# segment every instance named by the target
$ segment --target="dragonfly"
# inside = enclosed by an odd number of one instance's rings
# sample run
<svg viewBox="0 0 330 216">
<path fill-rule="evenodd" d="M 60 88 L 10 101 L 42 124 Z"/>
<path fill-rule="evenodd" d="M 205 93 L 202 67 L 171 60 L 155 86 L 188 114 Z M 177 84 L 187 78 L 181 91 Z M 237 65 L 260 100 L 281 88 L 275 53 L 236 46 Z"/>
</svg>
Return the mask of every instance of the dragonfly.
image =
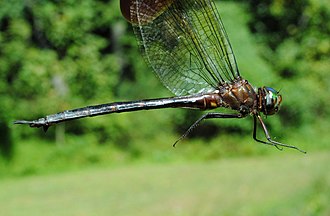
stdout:
<svg viewBox="0 0 330 216">
<path fill-rule="evenodd" d="M 64 111 L 34 120 L 16 120 L 14 124 L 26 124 L 32 127 L 43 127 L 45 131 L 51 126 L 61 122 L 82 118 L 108 114 L 165 108 L 183 108 L 205 110 L 211 110 L 222 107 L 232 111 L 231 113 L 209 112 L 203 115 L 189 127 L 187 131 L 175 142 L 174 146 L 185 137 L 204 120 L 208 119 L 223 118 L 238 119 L 253 115 L 253 139 L 260 143 L 273 146 L 281 150 L 285 147 L 305 152 L 297 147 L 273 140 L 270 135 L 261 115 L 269 116 L 278 112 L 282 99 L 281 94 L 273 88 L 264 86 L 257 88 L 253 86 L 241 76 L 230 42 L 219 13 L 213 0 L 120 0 L 120 6 L 122 14 L 132 25 L 142 54 L 145 60 L 165 87 L 169 89 L 176 96 L 172 97 L 121 102 L 116 102 L 91 106 Z M 257 138 L 258 122 L 266 136 L 264 140 Z"/>
</svg>

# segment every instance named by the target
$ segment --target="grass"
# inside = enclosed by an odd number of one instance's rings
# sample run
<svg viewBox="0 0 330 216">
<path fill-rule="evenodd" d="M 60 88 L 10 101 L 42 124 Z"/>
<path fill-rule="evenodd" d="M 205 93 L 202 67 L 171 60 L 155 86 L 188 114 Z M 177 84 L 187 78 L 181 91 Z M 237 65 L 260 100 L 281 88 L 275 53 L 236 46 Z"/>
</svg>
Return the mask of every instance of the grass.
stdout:
<svg viewBox="0 0 330 216">
<path fill-rule="evenodd" d="M 177 136 L 159 135 L 149 138 L 157 126 L 170 132 L 170 126 L 162 124 L 161 117 L 167 118 L 167 113 L 162 113 L 158 119 L 146 117 L 151 112 L 125 115 L 139 116 L 140 120 L 132 121 L 132 118 L 119 117 L 126 134 L 135 142 L 131 148 L 124 147 L 123 152 L 110 145 L 98 145 L 95 137 L 91 135 L 77 138 L 67 137 L 67 144 L 50 145 L 49 139 L 44 141 L 25 140 L 15 146 L 15 158 L 9 164 L 0 163 L 0 215 L 153 215 L 330 215 L 330 175 L 328 166 L 330 159 L 328 140 L 328 123 L 325 119 L 323 124 L 308 125 L 301 128 L 299 133 L 289 133 L 288 142 L 281 137 L 281 141 L 298 146 L 308 151 L 307 155 L 288 150 L 281 152 L 254 142 L 250 136 L 243 139 L 238 135 L 229 134 L 218 139 L 195 141 L 191 139 L 184 140 L 175 152 L 170 146 Z M 255 84 L 267 84 L 274 79 L 269 68 L 262 58 L 258 57 L 256 46 L 245 24 L 247 18 L 242 7 L 229 3 L 222 3 L 219 7 L 243 75 Z M 125 163 L 135 157 L 147 159 L 133 163 Z M 154 124 L 144 124 L 146 119 L 153 119 Z M 315 152 L 315 149 L 325 148 L 324 152 Z M 258 76 L 257 72 L 262 74 L 262 79 Z M 239 157 L 242 155 L 250 155 L 250 157 Z M 110 122 L 117 117 L 111 116 Z M 141 126 L 136 131 L 136 125 Z M 233 156 L 232 158 L 218 158 Z M 255 156 L 259 154 L 267 156 Z"/>
<path fill-rule="evenodd" d="M 330 152 L 312 152 L 306 155 L 295 153 L 280 152 L 276 155 L 250 158 L 235 158 L 204 162 L 188 162 L 160 164 L 141 163 L 109 168 L 96 168 L 66 173 L 1 180 L 0 187 L 1 215 L 147 215 L 330 215 L 330 174 L 328 166 L 330 161 Z"/>
</svg>

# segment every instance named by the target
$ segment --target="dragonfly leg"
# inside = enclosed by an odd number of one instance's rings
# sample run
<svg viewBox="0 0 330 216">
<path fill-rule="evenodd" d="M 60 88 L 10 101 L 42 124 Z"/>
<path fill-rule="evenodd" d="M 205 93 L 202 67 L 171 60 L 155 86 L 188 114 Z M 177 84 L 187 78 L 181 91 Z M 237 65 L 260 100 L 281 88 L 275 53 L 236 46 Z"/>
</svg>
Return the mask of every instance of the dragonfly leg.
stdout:
<svg viewBox="0 0 330 216">
<path fill-rule="evenodd" d="M 257 138 L 257 118 L 254 114 L 253 118 L 254 116 L 254 123 L 253 136 L 254 140 L 256 140 L 258 142 L 269 145 L 275 146 L 277 149 L 282 151 L 284 149 L 275 144 L 271 142 L 269 143 L 261 140 Z M 266 132 L 264 133 L 269 135 L 267 128 L 265 127 L 262 128 L 266 128 L 266 130 L 263 130 Z M 263 122 L 260 124 L 264 125 Z M 267 138 L 267 135 L 266 136 Z M 270 136 L 269 137 L 270 139 Z"/>
<path fill-rule="evenodd" d="M 303 153 L 307 153 L 306 152 L 298 148 L 298 147 L 285 144 L 272 140 L 266 126 L 263 121 L 260 115 L 256 114 L 258 115 L 254 115 L 254 123 L 253 138 L 258 142 L 269 145 L 275 146 L 277 149 L 282 150 L 281 146 L 282 147 L 285 147 L 295 149 Z M 256 135 L 257 127 L 257 117 L 262 127 L 267 140 L 268 140 L 268 142 L 258 139 Z"/>
<path fill-rule="evenodd" d="M 217 118 L 240 118 L 244 117 L 240 114 L 234 114 L 216 113 L 207 113 L 202 116 L 190 126 L 182 136 L 177 140 L 175 142 L 173 145 L 173 147 L 175 147 L 177 143 L 183 139 L 192 132 L 192 130 L 196 128 L 200 123 L 202 121 L 206 119 Z"/>
</svg>

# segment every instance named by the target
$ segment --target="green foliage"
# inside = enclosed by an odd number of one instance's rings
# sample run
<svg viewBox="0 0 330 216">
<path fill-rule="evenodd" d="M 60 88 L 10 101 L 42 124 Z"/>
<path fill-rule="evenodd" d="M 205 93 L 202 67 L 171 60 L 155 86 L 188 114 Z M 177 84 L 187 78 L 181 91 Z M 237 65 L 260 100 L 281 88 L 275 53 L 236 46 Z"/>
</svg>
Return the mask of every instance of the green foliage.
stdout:
<svg viewBox="0 0 330 216">
<path fill-rule="evenodd" d="M 4 108 L 7 113 L 7 119 L 20 118 L 34 118 L 50 112 L 56 112 L 76 106 L 81 106 L 96 99 L 103 100 L 109 100 L 113 98 L 112 89 L 119 81 L 121 66 L 119 56 L 112 54 L 115 52 L 113 43 L 117 43 L 118 38 L 108 39 L 114 37 L 116 29 L 111 26 L 119 15 L 119 10 L 113 10 L 109 13 L 109 8 L 118 8 L 117 4 L 92 1 L 85 1 L 80 4 L 73 1 L 63 1 L 56 3 L 49 1 L 25 2 L 16 7 L 2 11 L 0 46 L 1 51 L 0 66 L 1 81 L 0 90 L 6 94 L 1 94 L 3 103 L 9 101 Z M 10 8 L 11 2 L 6 2 L 4 8 Z M 126 24 L 120 21 L 121 26 Z M 14 110 L 14 102 L 21 101 L 15 104 Z"/>
<path fill-rule="evenodd" d="M 17 174 L 28 173 L 31 166 L 32 173 L 45 169 L 36 164 L 56 166 L 79 163 L 83 166 L 90 164 L 90 159 L 96 163 L 110 163 L 123 158 L 128 161 L 132 159 L 146 157 L 152 160 L 168 160 L 171 144 L 203 113 L 194 111 L 178 110 L 164 110 L 106 116 L 75 121 L 50 128 L 46 135 L 43 131 L 10 124 L 14 119 L 33 119 L 64 110 L 94 104 L 137 99 L 171 96 L 170 92 L 160 83 L 144 62 L 136 47 L 136 42 L 130 26 L 119 13 L 119 0 L 105 1 L 96 1 L 88 0 L 81 2 L 67 0 L 63 1 L 2 1 L 0 7 L 0 120 L 1 152 L 17 157 L 6 157 L 12 160 Z M 220 2 L 218 7 L 236 55 L 242 76 L 258 87 L 264 85 L 282 89 L 284 103 L 279 115 L 269 117 L 266 121 L 272 135 L 285 142 L 285 136 L 292 144 L 309 146 L 304 141 L 316 138 L 321 142 L 322 149 L 327 147 L 327 136 L 319 137 L 327 133 L 329 126 L 329 62 L 329 6 L 325 1 L 317 0 L 291 1 L 269 1 L 250 1 L 244 4 L 228 2 Z M 207 121 L 197 128 L 182 148 L 183 158 L 208 160 L 226 156 L 264 154 L 269 152 L 252 141 L 252 118 L 234 121 L 228 120 Z M 26 162 L 20 150 L 24 144 L 28 144 L 26 155 L 40 159 Z M 250 14 L 243 8 L 249 3 Z M 248 21 L 254 34 L 249 33 Z M 100 152 L 109 152 L 108 157 Z M 55 155 L 49 160 L 52 151 Z M 262 131 L 257 135 L 263 137 Z"/>
<path fill-rule="evenodd" d="M 297 131 L 310 125 L 309 130 L 303 129 L 306 137 L 314 130 L 319 127 L 313 125 L 322 124 L 328 129 L 330 128 L 329 124 L 324 125 L 321 121 L 329 121 L 330 111 L 330 99 L 329 101 L 330 81 L 329 71 L 330 65 L 330 37 L 329 39 L 330 26 L 328 21 L 330 17 L 330 9 L 329 5 L 326 1 L 318 0 L 284 1 L 271 0 L 267 1 L 260 1 L 250 0 L 249 7 L 253 16 L 250 22 L 251 29 L 254 31 L 260 40 L 267 43 L 272 49 L 263 51 L 264 57 L 273 65 L 274 69 L 280 77 L 281 91 L 284 96 L 284 105 L 279 113 L 283 126 L 289 129 L 291 128 L 296 130 L 288 130 L 289 132 L 300 133 Z M 315 140 L 322 140 L 322 137 L 314 137 Z"/>
<path fill-rule="evenodd" d="M 329 36 L 330 28 L 328 21 L 330 17 L 330 7 L 326 2 L 319 0 L 311 0 L 307 1 L 268 1 L 266 4 L 264 0 L 258 5 L 255 1 L 251 1 L 251 9 L 257 12 L 251 22 L 257 34 L 273 48 L 273 52 L 266 52 L 265 57 L 271 61 L 275 62 L 274 67 L 285 83 L 289 85 L 295 85 L 299 95 L 300 101 L 305 97 L 313 102 L 295 107 L 298 109 L 306 106 L 313 106 L 304 109 L 304 113 L 314 113 L 318 109 L 318 113 L 323 117 L 329 115 L 329 101 L 326 93 L 329 89 L 330 76 L 328 72 L 330 59 L 330 40 Z M 257 13 L 260 8 L 266 7 L 269 11 Z M 262 19 L 264 15 L 269 19 Z M 258 26 L 265 26 L 259 29 Z M 286 90 L 286 85 L 282 87 Z M 276 25 L 269 24 L 274 22 Z M 295 90 L 290 88 L 290 91 Z"/>
</svg>

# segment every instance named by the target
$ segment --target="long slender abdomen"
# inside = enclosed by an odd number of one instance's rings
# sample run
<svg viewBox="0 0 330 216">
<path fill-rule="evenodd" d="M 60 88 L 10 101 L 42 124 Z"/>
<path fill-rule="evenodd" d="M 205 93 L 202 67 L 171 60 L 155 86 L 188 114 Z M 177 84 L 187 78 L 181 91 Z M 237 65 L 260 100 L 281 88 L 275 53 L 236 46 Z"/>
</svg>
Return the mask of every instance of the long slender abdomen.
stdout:
<svg viewBox="0 0 330 216">
<path fill-rule="evenodd" d="M 133 101 L 127 102 L 118 102 L 85 107 L 76 109 L 68 110 L 54 114 L 36 120 L 28 121 L 24 120 L 20 120 L 13 122 L 16 124 L 28 124 L 32 127 L 44 127 L 45 130 L 50 126 L 64 121 L 68 121 L 81 118 L 103 115 L 114 113 L 129 112 L 141 110 L 157 109 L 166 108 L 182 108 L 205 109 L 212 109 L 223 105 L 218 93 L 213 93 L 211 94 L 189 96 L 166 98 Z"/>
</svg>

